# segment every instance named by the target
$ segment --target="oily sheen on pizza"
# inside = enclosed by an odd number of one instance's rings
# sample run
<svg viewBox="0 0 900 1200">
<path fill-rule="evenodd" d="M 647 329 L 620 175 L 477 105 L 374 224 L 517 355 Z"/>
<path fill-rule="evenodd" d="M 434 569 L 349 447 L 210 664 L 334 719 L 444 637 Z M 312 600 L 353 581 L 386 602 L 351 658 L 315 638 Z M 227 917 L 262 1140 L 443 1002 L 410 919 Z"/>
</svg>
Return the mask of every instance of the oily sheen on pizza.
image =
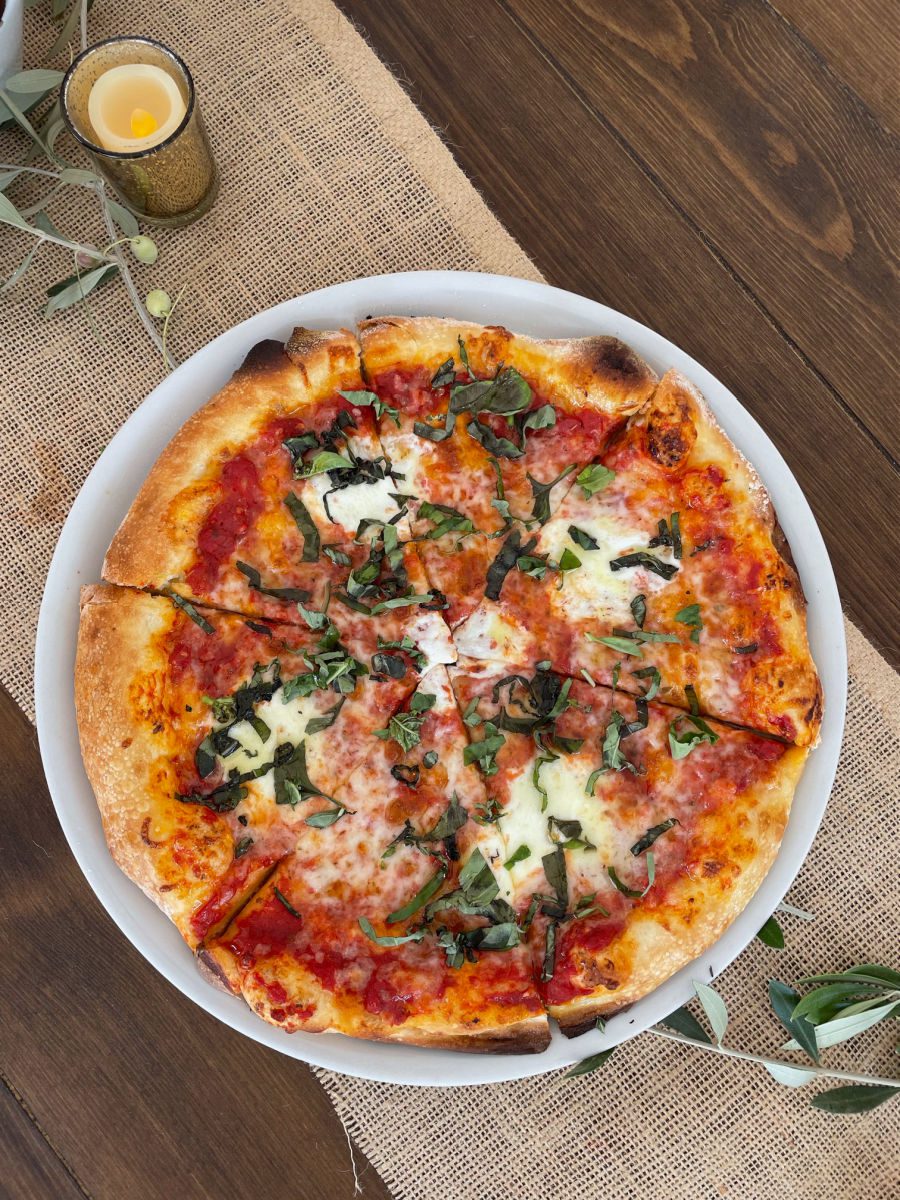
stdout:
<svg viewBox="0 0 900 1200">
<path fill-rule="evenodd" d="M 551 1016 L 570 1037 L 641 998 L 710 945 L 749 901 L 776 856 L 804 760 L 817 741 L 823 698 L 807 642 L 803 593 L 765 490 L 689 381 L 673 371 L 660 378 L 629 348 L 610 336 L 548 341 L 440 318 L 374 317 L 354 331 L 295 331 L 288 342 L 256 345 L 228 384 L 183 426 L 155 465 L 109 548 L 101 582 L 83 589 L 75 684 L 82 750 L 115 861 L 175 922 L 204 974 L 278 1027 L 470 1050 L 531 1053 L 547 1046 Z"/>
</svg>

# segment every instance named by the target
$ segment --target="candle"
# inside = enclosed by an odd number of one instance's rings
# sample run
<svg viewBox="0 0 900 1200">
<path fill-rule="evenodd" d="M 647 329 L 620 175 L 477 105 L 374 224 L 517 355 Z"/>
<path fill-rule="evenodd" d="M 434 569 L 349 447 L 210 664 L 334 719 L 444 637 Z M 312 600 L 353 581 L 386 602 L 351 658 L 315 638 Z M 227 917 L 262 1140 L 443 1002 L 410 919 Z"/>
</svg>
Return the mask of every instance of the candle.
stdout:
<svg viewBox="0 0 900 1200">
<path fill-rule="evenodd" d="M 149 37 L 118 37 L 91 45 L 75 58 L 64 77 L 60 89 L 61 115 L 72 136 L 87 149 L 95 170 L 108 182 L 118 200 L 143 221 L 166 227 L 180 227 L 203 216 L 215 201 L 220 183 L 190 71 L 179 55 Z"/>
<path fill-rule="evenodd" d="M 147 149 L 164 141 L 176 130 L 185 117 L 186 105 L 176 82 L 164 69 L 152 64 L 134 62 L 112 67 L 99 76 L 91 89 L 88 101 L 88 116 L 99 143 L 107 151 L 130 153 Z"/>
</svg>

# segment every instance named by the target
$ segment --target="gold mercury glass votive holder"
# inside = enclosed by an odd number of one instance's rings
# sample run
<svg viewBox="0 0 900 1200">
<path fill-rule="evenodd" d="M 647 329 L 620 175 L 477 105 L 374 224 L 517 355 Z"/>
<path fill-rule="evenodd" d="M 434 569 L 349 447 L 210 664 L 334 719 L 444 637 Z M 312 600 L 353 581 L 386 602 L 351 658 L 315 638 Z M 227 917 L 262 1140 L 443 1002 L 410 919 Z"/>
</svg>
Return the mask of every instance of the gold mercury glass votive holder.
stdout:
<svg viewBox="0 0 900 1200">
<path fill-rule="evenodd" d="M 197 101 L 193 79 L 184 61 L 171 50 L 150 38 L 120 37 L 99 42 L 78 54 L 65 74 L 60 93 L 62 116 L 70 132 L 88 151 L 96 169 L 112 187 L 123 204 L 146 223 L 171 228 L 185 226 L 207 213 L 218 195 L 219 177 Z M 185 116 L 166 139 L 145 149 L 126 152 L 108 150 L 100 143 L 89 116 L 89 97 L 96 80 L 109 69 L 127 64 L 147 64 L 161 68 L 175 83 L 185 104 Z"/>
</svg>

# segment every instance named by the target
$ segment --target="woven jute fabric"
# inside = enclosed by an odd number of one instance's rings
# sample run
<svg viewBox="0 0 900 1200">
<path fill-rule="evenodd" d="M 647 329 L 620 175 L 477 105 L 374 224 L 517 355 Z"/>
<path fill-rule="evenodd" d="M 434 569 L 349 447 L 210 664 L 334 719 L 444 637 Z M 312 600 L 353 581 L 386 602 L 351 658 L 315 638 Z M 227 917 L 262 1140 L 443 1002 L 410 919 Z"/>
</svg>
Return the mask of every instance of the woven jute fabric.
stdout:
<svg viewBox="0 0 900 1200">
<path fill-rule="evenodd" d="M 662 1040 L 648 1032 L 617 1048 L 605 1065 L 593 1074 L 567 1079 L 561 1071 L 511 1083 L 457 1089 L 402 1087 L 317 1071 L 343 1122 L 399 1200 L 720 1200 L 849 1200 L 900 1196 L 900 1108 L 896 1100 L 863 1116 L 831 1116 L 809 1106 L 818 1084 L 792 1090 L 774 1081 L 763 1068 Z M 714 984 L 729 1006 L 727 1045 L 800 1063 L 804 1057 L 779 1051 L 786 1037 L 768 1006 L 767 980 L 793 982 L 806 975 L 866 961 L 897 962 L 899 897 L 895 833 L 900 795 L 900 679 L 860 632 L 848 622 L 849 709 L 837 781 L 814 847 L 787 899 L 813 916 L 811 922 L 779 914 L 788 945 L 778 952 L 755 941 Z M 824 1052 L 826 1062 L 842 1069 L 899 1077 L 895 1032 L 882 1025 L 844 1045 Z"/>
<path fill-rule="evenodd" d="M 135 268 L 141 290 L 188 288 L 172 329 L 171 348 L 182 358 L 234 323 L 285 298 L 348 278 L 394 270 L 438 268 L 475 269 L 539 278 L 535 268 L 494 219 L 421 114 L 359 36 L 327 0 L 226 0 L 209 8 L 179 2 L 147 9 L 98 0 L 91 11 L 91 41 L 118 33 L 150 33 L 182 53 L 192 67 L 222 176 L 221 196 L 211 215 L 189 230 L 158 236 L 163 253 L 154 269 Z M 505 1085 L 459 1090 L 402 1088 L 317 1072 L 343 1121 L 399 1199 L 508 1200 L 691 1198 L 840 1200 L 897 1194 L 897 1103 L 861 1117 L 829 1117 L 808 1107 L 808 1090 L 785 1090 L 756 1068 L 643 1035 L 617 1050 L 601 1072 L 572 1081 L 555 1074 Z M 162 376 L 162 364 L 116 284 L 98 290 L 88 315 L 79 308 L 44 323 L 40 314 L 44 290 L 72 268 L 63 253 L 46 246 L 25 281 L 0 301 L 0 677 L 25 710 L 32 706 L 32 642 L 44 575 L 66 511 L 102 447 Z M 765 981 L 897 955 L 898 881 L 894 851 L 900 753 L 900 690 L 895 674 L 850 624 L 850 710 L 838 781 L 816 844 L 789 898 L 815 916 L 811 923 L 785 917 L 789 948 L 779 953 L 756 943 L 719 981 L 732 1013 L 728 1039 L 736 1046 L 771 1053 L 784 1040 L 765 1000 Z M 827 1054 L 837 1066 L 892 1075 L 889 1034 L 877 1030 Z M 69 191 L 49 212 L 68 235 L 104 241 L 91 196 Z M 35 12 L 30 13 L 25 63 L 41 63 L 54 34 Z M 27 250 L 27 239 L 0 226 L 0 275 L 8 275 Z M 0 133 L 0 162 L 22 154 L 20 136 Z"/>
<path fill-rule="evenodd" d="M 154 268 L 134 266 L 138 288 L 186 289 L 171 325 L 171 351 L 182 359 L 235 323 L 282 300 L 347 279 L 399 270 L 469 269 L 540 278 L 527 257 L 498 223 L 410 99 L 346 19 L 326 0 L 227 0 L 211 5 L 177 2 L 151 6 L 98 0 L 90 12 L 90 41 L 125 33 L 151 35 L 182 54 L 192 71 L 221 175 L 220 197 L 208 217 L 182 232 L 153 234 L 162 251 Z M 162 362 L 117 281 L 103 286 L 92 295 L 89 314 L 81 306 L 44 321 L 45 289 L 74 270 L 68 251 L 45 245 L 24 281 L 0 298 L 0 678 L 20 705 L 32 715 L 33 640 L 43 583 L 60 527 L 77 491 L 105 444 L 163 376 Z M 47 211 L 67 237 L 100 245 L 107 241 L 92 193 L 69 186 Z M 25 65 L 42 64 L 56 32 L 33 11 L 27 25 Z M 10 275 L 32 244 L 28 237 L 0 224 L 0 280 Z M 0 132 L 0 162 L 20 161 L 29 144 L 20 133 Z M 56 147 L 73 161 L 80 161 L 73 139 L 63 135 Z M 30 198 L 32 184 L 17 185 L 11 198 Z"/>
</svg>

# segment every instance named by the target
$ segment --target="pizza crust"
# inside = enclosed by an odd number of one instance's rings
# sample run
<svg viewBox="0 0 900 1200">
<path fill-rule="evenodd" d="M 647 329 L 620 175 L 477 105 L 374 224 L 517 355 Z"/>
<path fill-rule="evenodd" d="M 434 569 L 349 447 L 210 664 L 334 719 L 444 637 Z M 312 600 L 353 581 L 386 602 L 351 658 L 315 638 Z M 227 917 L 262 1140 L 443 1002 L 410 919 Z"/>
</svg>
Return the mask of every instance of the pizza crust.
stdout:
<svg viewBox="0 0 900 1200">
<path fill-rule="evenodd" d="M 75 668 L 75 703 L 83 761 L 97 800 L 108 846 L 117 865 L 173 921 L 190 945 L 197 942 L 189 922 L 192 912 L 207 897 L 207 879 L 174 876 L 167 869 L 161 829 L 175 823 L 185 833 L 200 826 L 200 811 L 181 804 L 173 798 L 177 786 L 168 756 L 167 730 L 140 717 L 157 704 L 155 689 L 163 668 L 154 669 L 147 651 L 155 636 L 164 633 L 166 605 L 144 593 L 97 584 L 83 588 Z M 222 873 L 233 858 L 233 838 L 224 821 L 203 824 L 203 867 L 209 879 Z M 135 687 L 135 663 L 148 663 L 143 688 Z"/>
<path fill-rule="evenodd" d="M 539 378 L 558 401 L 566 402 L 574 410 L 585 406 L 622 417 L 637 411 L 653 391 L 658 378 L 646 362 L 621 340 L 603 335 L 573 339 L 536 339 L 496 326 L 485 326 L 436 317 L 413 318 L 395 316 L 372 318 L 359 324 L 364 372 L 368 378 L 398 365 L 427 366 L 432 372 L 451 355 L 459 360 L 459 339 L 463 340 L 473 371 L 484 377 L 492 376 L 502 366 L 513 366 L 527 377 Z"/>
<path fill-rule="evenodd" d="M 347 330 L 325 331 L 295 329 L 286 348 L 271 340 L 254 346 L 226 386 L 184 424 L 157 460 L 114 538 L 102 567 L 105 581 L 132 586 L 160 588 L 181 575 L 193 559 L 198 531 L 215 498 L 221 464 L 277 417 L 297 413 L 341 389 L 359 387 L 359 348 L 355 336 Z"/>
</svg>

